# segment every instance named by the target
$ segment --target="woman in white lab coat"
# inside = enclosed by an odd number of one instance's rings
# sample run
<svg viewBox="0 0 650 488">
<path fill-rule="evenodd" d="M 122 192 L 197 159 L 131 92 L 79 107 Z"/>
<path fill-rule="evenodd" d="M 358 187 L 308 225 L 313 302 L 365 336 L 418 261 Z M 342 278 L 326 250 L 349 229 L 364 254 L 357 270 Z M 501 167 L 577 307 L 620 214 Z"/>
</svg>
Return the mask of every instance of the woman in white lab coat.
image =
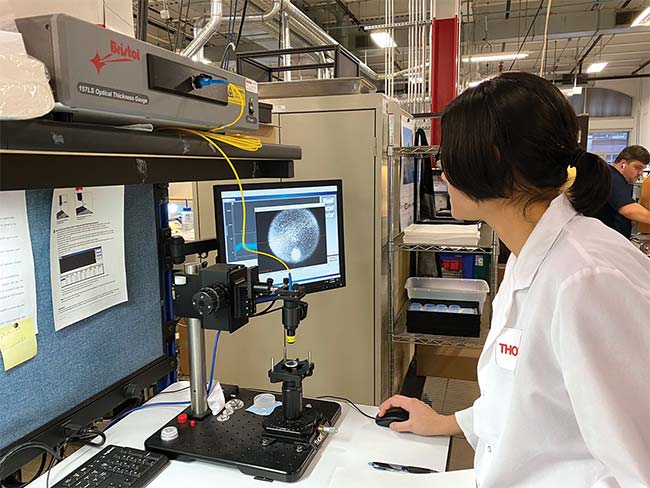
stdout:
<svg viewBox="0 0 650 488">
<path fill-rule="evenodd" d="M 581 150 L 575 141 L 578 130 L 575 113 L 559 90 L 546 80 L 526 73 L 505 73 L 463 93 L 447 107 L 442 119 L 441 161 L 449 187 L 453 214 L 456 219 L 487 221 L 511 252 L 502 284 L 494 301 L 491 328 L 478 364 L 479 397 L 469 409 L 443 417 L 417 399 L 395 396 L 380 405 L 380 415 L 394 405 L 410 411 L 409 421 L 391 424 L 392 430 L 427 435 L 465 435 L 475 450 L 476 485 L 482 488 L 629 487 L 650 486 L 650 260 L 622 236 L 590 216 L 607 200 L 610 171 L 599 157 Z M 577 178 L 567 194 L 560 192 L 570 166 L 577 168 Z"/>
</svg>

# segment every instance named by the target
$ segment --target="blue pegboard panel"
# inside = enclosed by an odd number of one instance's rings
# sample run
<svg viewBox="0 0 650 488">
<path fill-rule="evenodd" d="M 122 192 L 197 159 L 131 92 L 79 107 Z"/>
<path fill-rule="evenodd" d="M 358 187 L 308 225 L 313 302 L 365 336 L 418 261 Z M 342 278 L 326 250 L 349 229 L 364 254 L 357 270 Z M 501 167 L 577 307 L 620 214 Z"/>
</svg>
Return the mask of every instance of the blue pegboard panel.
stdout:
<svg viewBox="0 0 650 488">
<path fill-rule="evenodd" d="M 151 185 L 135 185 L 125 187 L 125 253 L 127 276 L 128 302 L 113 307 L 57 332 L 54 328 L 50 281 L 49 248 L 52 190 L 27 191 L 28 216 L 35 266 L 38 312 L 38 356 L 7 372 L 0 371 L 0 410 L 4 418 L 0 424 L 0 450 L 163 355 L 163 347 L 160 284 L 153 189 Z"/>
</svg>

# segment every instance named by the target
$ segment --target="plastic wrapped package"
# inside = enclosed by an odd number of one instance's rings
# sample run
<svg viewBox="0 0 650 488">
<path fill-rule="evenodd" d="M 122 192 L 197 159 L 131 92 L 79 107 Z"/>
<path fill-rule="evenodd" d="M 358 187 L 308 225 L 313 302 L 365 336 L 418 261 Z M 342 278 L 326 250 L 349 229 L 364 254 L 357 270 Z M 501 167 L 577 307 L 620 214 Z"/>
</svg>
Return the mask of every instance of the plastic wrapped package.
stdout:
<svg viewBox="0 0 650 488">
<path fill-rule="evenodd" d="M 47 71 L 43 63 L 27 55 L 21 36 L 17 31 L 8 2 L 4 0 L 0 0 L 0 64 L 0 119 L 9 120 L 18 120 L 34 118 L 47 114 L 54 108 L 54 99 L 48 81 Z"/>
</svg>

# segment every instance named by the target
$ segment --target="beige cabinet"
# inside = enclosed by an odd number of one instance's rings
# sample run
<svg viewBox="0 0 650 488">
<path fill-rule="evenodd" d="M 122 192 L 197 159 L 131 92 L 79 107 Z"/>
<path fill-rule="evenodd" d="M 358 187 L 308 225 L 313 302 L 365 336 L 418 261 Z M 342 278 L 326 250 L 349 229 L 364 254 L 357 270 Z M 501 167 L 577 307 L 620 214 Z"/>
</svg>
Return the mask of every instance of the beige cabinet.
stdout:
<svg viewBox="0 0 650 488">
<path fill-rule="evenodd" d="M 387 181 L 385 152 L 389 133 L 388 112 L 394 113 L 392 128 L 399 146 L 400 110 L 398 104 L 388 101 L 382 94 L 365 94 L 264 100 L 276 106 L 275 122 L 279 127 L 279 143 L 302 146 L 303 158 L 295 163 L 295 180 L 343 179 L 346 287 L 307 295 L 309 314 L 298 330 L 296 344 L 289 347 L 289 356 L 305 358 L 309 351 L 316 365 L 314 375 L 304 381 L 305 395 L 337 395 L 368 404 L 378 403 L 389 394 L 389 380 L 386 376 L 389 346 L 387 320 Z M 234 334 L 221 336 L 217 366 L 217 376 L 222 382 L 255 388 L 278 389 L 279 385 L 270 386 L 267 374 L 272 358 L 281 358 L 283 348 L 283 329 L 279 313 L 253 319 L 248 325 Z M 215 237 L 212 182 L 200 182 L 198 188 L 199 239 Z M 394 355 L 401 366 L 395 369 L 400 377 L 410 357 L 408 346 L 396 345 L 403 352 Z M 207 331 L 206 354 L 210 356 L 213 333 Z"/>
</svg>

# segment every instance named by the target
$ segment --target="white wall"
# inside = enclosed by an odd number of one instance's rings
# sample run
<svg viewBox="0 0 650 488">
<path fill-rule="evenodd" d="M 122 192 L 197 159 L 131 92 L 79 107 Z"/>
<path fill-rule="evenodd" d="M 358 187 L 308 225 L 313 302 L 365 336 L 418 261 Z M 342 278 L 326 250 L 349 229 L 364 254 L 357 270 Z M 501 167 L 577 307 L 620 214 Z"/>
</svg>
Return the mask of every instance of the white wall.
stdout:
<svg viewBox="0 0 650 488">
<path fill-rule="evenodd" d="M 650 78 L 640 79 L 639 102 L 637 132 L 638 136 L 637 143 L 647 148 L 650 148 Z"/>
<path fill-rule="evenodd" d="M 633 102 L 632 117 L 590 118 L 590 130 L 626 130 L 630 131 L 630 144 L 640 144 L 646 147 L 650 147 L 650 79 L 645 78 L 639 79 L 634 79 L 599 81 L 594 85 L 599 88 L 605 88 L 615 90 L 626 94 L 633 97 Z"/>
</svg>

